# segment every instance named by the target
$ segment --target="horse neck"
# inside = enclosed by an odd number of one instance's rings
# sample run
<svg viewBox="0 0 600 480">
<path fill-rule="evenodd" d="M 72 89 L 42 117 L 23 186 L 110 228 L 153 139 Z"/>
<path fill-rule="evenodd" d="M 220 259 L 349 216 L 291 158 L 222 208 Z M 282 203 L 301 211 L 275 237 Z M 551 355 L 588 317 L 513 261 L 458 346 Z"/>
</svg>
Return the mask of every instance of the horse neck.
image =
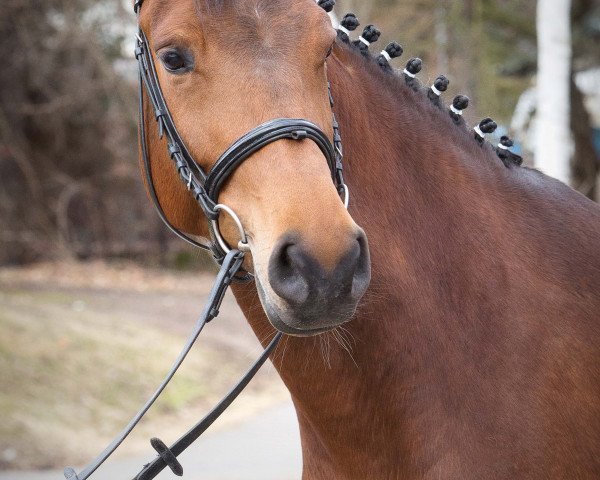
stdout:
<svg viewBox="0 0 600 480">
<path fill-rule="evenodd" d="M 352 331 L 370 340 L 373 352 L 409 347 L 429 335 L 435 336 L 448 328 L 447 320 L 469 318 L 480 305 L 493 309 L 499 294 L 506 289 L 506 263 L 515 262 L 515 248 L 510 242 L 522 237 L 522 231 L 514 227 L 514 217 L 523 202 L 524 189 L 512 179 L 519 171 L 505 168 L 490 144 L 480 145 L 464 123 L 456 125 L 447 111 L 432 104 L 423 92 L 415 92 L 399 77 L 383 71 L 371 61 L 345 49 L 331 64 L 330 74 L 345 151 L 345 174 L 351 189 L 351 214 L 367 233 L 372 259 L 373 279 Z M 437 342 L 420 346 L 421 353 L 427 357 L 429 345 L 434 349 Z"/>
<path fill-rule="evenodd" d="M 419 319 L 424 307 L 419 298 L 438 297 L 443 294 L 440 273 L 444 268 L 464 272 L 459 247 L 454 252 L 448 253 L 457 243 L 465 247 L 487 237 L 487 249 L 496 242 L 488 232 L 473 234 L 477 224 L 475 220 L 491 205 L 485 201 L 495 190 L 485 178 L 500 163 L 489 147 L 480 147 L 463 126 L 454 125 L 448 114 L 431 105 L 422 93 L 416 93 L 353 52 L 342 49 L 328 61 L 328 72 L 343 140 L 345 177 L 351 192 L 350 211 L 357 223 L 365 229 L 371 246 L 372 268 L 372 284 L 354 320 L 344 328 L 328 335 L 306 339 L 286 337 L 274 356 L 274 363 L 288 387 L 297 406 L 307 417 L 340 418 L 340 398 L 351 392 L 369 388 L 369 382 L 381 384 L 381 379 L 364 372 L 376 362 L 383 368 L 392 360 L 387 354 L 393 350 L 393 363 L 397 364 L 399 354 L 408 352 L 412 327 L 419 328 L 416 323 L 407 329 L 411 318 Z M 253 288 L 237 286 L 234 293 L 259 338 L 264 343 L 272 333 Z M 360 406 L 356 396 L 353 408 L 369 409 L 373 402 Z M 460 275 L 454 275 L 456 281 L 462 282 L 466 296 L 468 288 Z M 474 224 L 469 229 L 463 220 L 470 217 Z M 435 330 L 438 325 L 428 325 L 421 328 Z"/>
<path fill-rule="evenodd" d="M 518 284 L 507 264 L 515 260 L 512 244 L 520 238 L 511 218 L 520 207 L 520 194 L 511 182 L 512 170 L 504 168 L 489 145 L 481 147 L 463 125 L 456 126 L 447 114 L 393 77 L 351 51 L 338 49 L 327 65 L 345 152 L 345 177 L 351 192 L 350 213 L 368 235 L 372 264 L 372 283 L 353 321 L 334 332 L 314 338 L 285 337 L 272 360 L 291 393 L 299 416 L 305 454 L 321 448 L 338 458 L 344 455 L 350 464 L 365 454 L 364 464 L 372 464 L 372 459 L 392 450 L 379 442 L 394 439 L 394 452 L 417 448 L 415 439 L 438 428 L 429 424 L 440 404 L 449 401 L 448 385 L 469 366 L 464 359 L 486 360 L 501 327 L 493 318 L 507 307 Z M 265 317 L 253 287 L 236 286 L 235 291 L 239 303 L 260 340 L 265 343 L 273 332 Z M 350 438 L 361 444 L 353 444 L 338 438 Z"/>
</svg>

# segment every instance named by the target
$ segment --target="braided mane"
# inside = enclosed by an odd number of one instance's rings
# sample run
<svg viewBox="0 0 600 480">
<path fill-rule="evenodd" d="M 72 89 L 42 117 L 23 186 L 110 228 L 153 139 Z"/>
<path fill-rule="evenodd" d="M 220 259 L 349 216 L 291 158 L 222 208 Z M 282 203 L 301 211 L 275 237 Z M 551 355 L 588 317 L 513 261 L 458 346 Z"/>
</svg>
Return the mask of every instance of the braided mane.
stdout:
<svg viewBox="0 0 600 480">
<path fill-rule="evenodd" d="M 368 48 L 380 38 L 380 32 L 375 26 L 370 24 L 366 26 L 357 40 L 352 41 L 350 35 L 360 24 L 356 16 L 352 13 L 348 13 L 342 19 L 338 28 L 338 41 L 363 58 L 372 66 L 378 66 L 387 78 L 386 82 L 391 89 L 395 90 L 400 89 L 412 91 L 419 103 L 427 104 L 439 114 L 440 120 L 446 122 L 451 119 L 460 132 L 466 133 L 469 138 L 482 148 L 491 152 L 495 152 L 506 168 L 522 166 L 522 158 L 509 149 L 515 144 L 509 137 L 503 136 L 497 147 L 486 141 L 485 136 L 494 133 L 498 125 L 490 118 L 485 118 L 470 130 L 461 114 L 469 106 L 469 98 L 463 94 L 455 97 L 450 105 L 446 106 L 442 99 L 442 95 L 448 88 L 450 81 L 445 75 L 439 75 L 430 87 L 422 84 L 417 77 L 421 70 L 423 65 L 420 58 L 410 58 L 403 70 L 393 68 L 392 61 L 403 54 L 403 48 L 396 42 L 389 43 L 379 54 L 373 55 Z M 318 4 L 328 12 L 333 8 L 335 0 L 319 0 Z"/>
</svg>

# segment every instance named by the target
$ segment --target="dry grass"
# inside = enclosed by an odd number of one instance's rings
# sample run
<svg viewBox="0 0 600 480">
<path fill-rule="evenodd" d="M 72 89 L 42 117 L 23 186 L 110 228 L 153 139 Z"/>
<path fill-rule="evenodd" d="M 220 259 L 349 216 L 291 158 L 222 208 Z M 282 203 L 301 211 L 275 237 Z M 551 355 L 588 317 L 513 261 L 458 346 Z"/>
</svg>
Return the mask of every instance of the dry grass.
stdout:
<svg viewBox="0 0 600 480">
<path fill-rule="evenodd" d="M 0 468 L 46 468 L 80 463 L 90 459 L 119 431 L 159 383 L 182 346 L 195 317 L 189 315 L 184 325 L 172 322 L 167 314 L 177 315 L 179 311 L 200 311 L 211 277 L 195 277 L 144 271 L 136 267 L 128 268 L 93 265 L 49 266 L 0 271 L 0 417 Z M 131 440 L 125 443 L 122 453 L 145 451 L 148 438 L 159 433 L 168 437 L 171 432 L 182 433 L 232 385 L 259 350 L 251 337 L 233 338 L 230 344 L 218 335 L 218 325 L 208 327 L 214 332 L 201 337 L 179 373 Z M 284 398 L 284 390 L 272 369 L 266 369 L 241 401 L 254 410 Z M 226 323 L 245 323 L 229 298 L 223 310 Z M 198 285 L 181 291 L 181 285 Z"/>
</svg>

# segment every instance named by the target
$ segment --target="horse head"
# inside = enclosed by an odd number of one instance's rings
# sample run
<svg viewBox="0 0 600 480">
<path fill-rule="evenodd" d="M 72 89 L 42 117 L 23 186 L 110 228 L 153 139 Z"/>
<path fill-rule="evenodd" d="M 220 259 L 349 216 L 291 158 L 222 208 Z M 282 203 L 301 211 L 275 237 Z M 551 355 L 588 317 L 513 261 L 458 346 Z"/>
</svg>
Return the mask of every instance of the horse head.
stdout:
<svg viewBox="0 0 600 480">
<path fill-rule="evenodd" d="M 231 145 L 258 126 L 274 119 L 303 119 L 312 123 L 331 140 L 334 134 L 334 124 L 329 97 L 326 61 L 334 46 L 336 34 L 326 13 L 312 0 L 292 2 L 254 0 L 243 2 L 208 0 L 145 0 L 139 20 L 155 65 L 157 80 L 179 135 L 196 163 L 207 173 Z M 332 177 L 332 169 L 317 142 L 306 139 L 283 138 L 267 143 L 234 168 L 218 191 L 218 203 L 227 205 L 236 213 L 247 236 L 250 255 L 243 266 L 255 276 L 260 299 L 270 321 L 278 330 L 295 335 L 311 335 L 326 331 L 350 320 L 370 281 L 370 262 L 366 235 L 349 214 Z M 157 130 L 148 125 L 146 138 L 152 173 L 150 178 L 165 216 L 174 227 L 190 234 L 208 237 L 209 231 L 203 212 L 181 181 Z M 227 245 L 238 245 L 240 230 L 230 215 L 220 214 L 217 226 Z M 145 103 L 146 119 L 153 113 L 146 97 Z"/>
</svg>

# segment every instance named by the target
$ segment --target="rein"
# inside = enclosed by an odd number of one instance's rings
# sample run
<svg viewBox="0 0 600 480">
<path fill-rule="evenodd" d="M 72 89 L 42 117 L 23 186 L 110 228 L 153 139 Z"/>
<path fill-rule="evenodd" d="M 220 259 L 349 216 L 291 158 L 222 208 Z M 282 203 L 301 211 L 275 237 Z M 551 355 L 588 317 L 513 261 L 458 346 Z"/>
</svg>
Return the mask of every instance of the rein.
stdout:
<svg viewBox="0 0 600 480">
<path fill-rule="evenodd" d="M 166 377 L 150 398 L 114 440 L 91 462 L 78 474 L 72 467 L 65 468 L 64 475 L 67 480 L 86 480 L 108 459 L 132 431 L 163 391 L 181 365 L 206 324 L 217 316 L 226 291 L 229 286 L 234 280 L 243 262 L 245 253 L 238 250 L 231 250 L 223 260 L 221 268 L 216 278 L 207 302 L 183 349 L 173 364 Z M 151 439 L 151 445 L 160 455 L 136 476 L 135 480 L 148 480 L 154 478 L 167 466 L 176 474 L 182 475 L 182 468 L 176 458 L 181 453 L 190 445 L 213 423 L 237 397 L 255 375 L 282 338 L 282 333 L 278 332 L 262 354 L 238 383 L 206 416 L 169 448 L 165 446 L 163 442 L 156 438 Z"/>
<path fill-rule="evenodd" d="M 258 126 L 234 142 L 217 160 L 207 174 L 194 159 L 179 133 L 169 110 L 161 88 L 148 40 L 140 25 L 136 40 L 135 54 L 139 69 L 139 134 L 145 179 L 151 197 L 161 219 L 174 234 L 192 245 L 210 251 L 220 267 L 207 302 L 183 349 L 177 358 L 163 381 L 145 404 L 120 433 L 102 452 L 78 474 L 73 467 L 66 467 L 64 473 L 66 480 L 86 480 L 108 459 L 131 432 L 154 403 L 180 367 L 206 324 L 217 316 L 227 288 L 233 281 L 248 281 L 254 279 L 251 274 L 242 270 L 245 255 L 250 249 L 244 228 L 239 218 L 231 208 L 218 202 L 218 195 L 223 184 L 241 164 L 259 150 L 269 144 L 282 139 L 290 139 L 296 141 L 310 140 L 316 143 L 328 163 L 333 181 L 340 195 L 344 195 L 344 205 L 348 207 L 349 191 L 344 182 L 342 171 L 342 147 L 338 124 L 332 111 L 333 143 L 319 127 L 308 120 L 283 118 L 270 120 Z M 196 241 L 171 224 L 161 206 L 153 182 L 147 142 L 144 105 L 144 89 L 154 112 L 160 138 L 166 137 L 168 151 L 180 177 L 194 197 L 207 218 L 211 237 L 211 242 Z M 211 411 L 169 448 L 159 438 L 152 438 L 150 444 L 159 455 L 138 473 L 133 480 L 151 480 L 168 466 L 175 475 L 183 476 L 183 468 L 176 458 L 187 448 L 225 411 L 249 383 L 276 347 L 283 334 L 278 331 L 265 350 L 243 377 Z M 222 210 L 230 215 L 238 227 L 240 238 L 237 248 L 230 247 L 220 233 L 218 219 Z M 139 18 L 143 0 L 135 0 L 134 9 Z M 330 84 L 328 83 L 330 104 L 333 106 Z"/>
</svg>

